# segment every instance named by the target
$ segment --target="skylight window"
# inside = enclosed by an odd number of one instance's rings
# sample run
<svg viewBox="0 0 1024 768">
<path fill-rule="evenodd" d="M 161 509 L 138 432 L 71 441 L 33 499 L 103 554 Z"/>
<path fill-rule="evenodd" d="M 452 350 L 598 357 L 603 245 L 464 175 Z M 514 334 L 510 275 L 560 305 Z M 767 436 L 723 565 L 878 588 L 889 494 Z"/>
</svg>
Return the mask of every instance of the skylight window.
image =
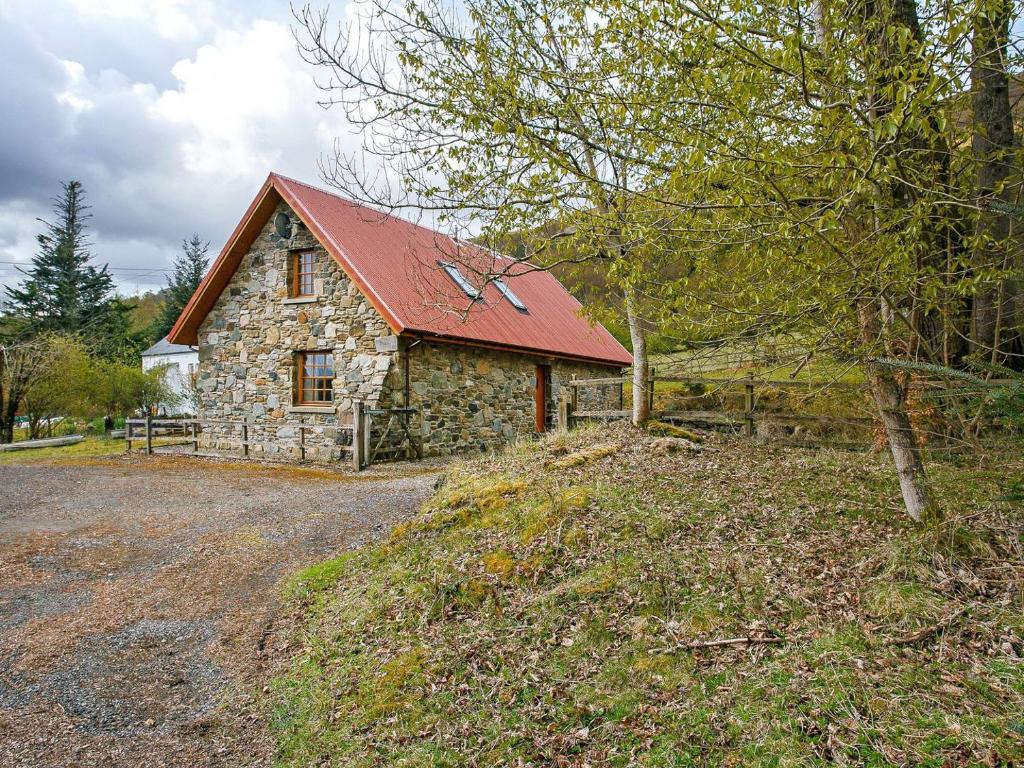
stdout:
<svg viewBox="0 0 1024 768">
<path fill-rule="evenodd" d="M 524 312 L 528 311 L 526 306 L 510 288 L 506 283 L 500 280 L 495 280 L 494 284 L 496 287 L 509 302 L 518 310 Z"/>
<path fill-rule="evenodd" d="M 475 300 L 480 298 L 480 293 L 468 280 L 454 264 L 441 262 L 440 265 L 449 276 L 466 294 L 470 298 Z"/>
</svg>

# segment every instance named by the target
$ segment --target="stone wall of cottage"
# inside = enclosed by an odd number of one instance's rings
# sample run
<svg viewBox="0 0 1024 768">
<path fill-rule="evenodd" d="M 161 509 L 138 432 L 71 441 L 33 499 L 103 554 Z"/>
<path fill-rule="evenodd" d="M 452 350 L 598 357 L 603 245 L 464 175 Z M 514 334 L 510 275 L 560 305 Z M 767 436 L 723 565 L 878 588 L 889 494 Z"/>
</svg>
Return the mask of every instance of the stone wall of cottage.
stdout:
<svg viewBox="0 0 1024 768">
<path fill-rule="evenodd" d="M 201 448 L 238 452 L 242 422 L 246 422 L 251 456 L 285 459 L 300 457 L 300 434 L 307 459 L 323 461 L 348 460 L 353 402 L 360 399 L 368 409 L 405 405 L 405 357 L 409 360 L 410 404 L 419 410 L 409 424 L 427 456 L 489 450 L 534 433 L 535 366 L 540 363 L 552 366 L 548 411 L 556 417 L 560 392 L 570 377 L 591 378 L 617 375 L 618 369 L 457 345 L 392 338 L 390 327 L 284 202 L 265 225 L 200 328 L 198 380 L 200 419 L 230 422 L 217 426 L 205 426 L 200 439 Z M 295 405 L 296 352 L 331 351 L 335 362 L 334 403 L 328 408 Z M 313 300 L 289 298 L 292 250 L 314 248 L 318 269 Z M 619 408 L 619 388 L 613 386 L 582 389 L 580 408 Z M 293 222 L 293 235 L 285 241 L 276 233 L 274 218 L 283 211 Z M 387 417 L 375 418 L 371 443 L 376 446 Z M 403 435 L 395 430 L 385 444 L 396 445 Z"/>
<path fill-rule="evenodd" d="M 392 333 L 388 325 L 286 204 L 282 202 L 263 228 L 198 332 L 200 362 L 198 380 L 201 419 L 225 419 L 233 424 L 203 428 L 201 447 L 220 450 L 238 450 L 242 420 L 249 423 L 250 454 L 281 458 L 298 457 L 301 425 L 307 458 L 328 461 L 346 457 L 341 448 L 349 443 L 353 399 L 363 400 L 369 407 L 388 407 L 399 376 L 396 352 L 381 352 Z M 296 353 L 303 351 L 333 351 L 335 367 L 334 402 L 328 409 L 295 405 Z M 303 248 L 314 248 L 319 271 L 314 280 L 316 299 L 290 299 L 291 251 Z M 280 212 L 287 213 L 293 222 L 292 236 L 286 241 L 276 234 L 274 219 Z"/>
<path fill-rule="evenodd" d="M 551 366 L 551 386 L 548 399 L 548 413 L 557 418 L 559 400 L 562 389 L 574 373 L 578 379 L 617 376 L 619 369 L 606 366 L 537 357 L 459 345 L 422 342 L 408 349 L 411 404 L 418 409 L 417 426 L 427 455 L 447 455 L 471 451 L 486 451 L 535 433 L 535 380 L 537 363 Z M 613 387 L 588 388 L 580 393 L 589 399 L 581 408 L 618 408 L 619 390 Z"/>
</svg>

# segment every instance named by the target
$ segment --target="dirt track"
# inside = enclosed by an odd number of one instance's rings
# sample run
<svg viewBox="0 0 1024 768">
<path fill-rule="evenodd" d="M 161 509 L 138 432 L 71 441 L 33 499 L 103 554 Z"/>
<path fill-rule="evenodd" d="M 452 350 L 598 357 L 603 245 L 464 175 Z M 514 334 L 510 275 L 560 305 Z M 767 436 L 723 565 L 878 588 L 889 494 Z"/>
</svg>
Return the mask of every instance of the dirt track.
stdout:
<svg viewBox="0 0 1024 768">
<path fill-rule="evenodd" d="M 0 465 L 0 766 L 225 766 L 266 764 L 270 755 L 261 713 L 250 695 L 260 679 L 261 646 L 276 613 L 282 576 L 382 533 L 416 509 L 435 481 L 431 473 L 400 474 L 405 468 L 398 464 L 392 475 L 350 477 L 325 471 L 273 468 L 170 457 L 82 460 L 73 464 Z"/>
</svg>

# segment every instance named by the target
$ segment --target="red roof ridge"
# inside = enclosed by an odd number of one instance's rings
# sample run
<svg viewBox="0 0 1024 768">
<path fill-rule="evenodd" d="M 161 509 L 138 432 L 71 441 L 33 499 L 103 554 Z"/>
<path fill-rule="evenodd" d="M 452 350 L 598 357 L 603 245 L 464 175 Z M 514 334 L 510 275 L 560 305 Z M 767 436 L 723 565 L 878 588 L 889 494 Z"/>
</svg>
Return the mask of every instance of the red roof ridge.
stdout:
<svg viewBox="0 0 1024 768">
<path fill-rule="evenodd" d="M 372 205 L 343 196 L 336 191 L 319 186 L 313 185 L 276 172 L 271 172 L 270 175 L 287 182 L 292 183 L 331 197 L 358 209 L 370 212 L 384 219 L 392 219 L 426 231 L 432 234 L 441 236 L 458 243 L 466 242 L 441 231 L 390 211 L 379 208 Z M 472 243 L 473 247 L 484 248 L 484 247 Z"/>
<path fill-rule="evenodd" d="M 420 229 L 430 233 L 450 240 L 456 244 L 474 248 L 488 253 L 499 259 L 504 259 L 517 264 L 525 264 L 538 270 L 542 268 L 526 260 L 515 258 L 487 246 L 457 237 L 390 211 L 382 209 L 361 201 L 354 200 L 325 187 L 314 185 L 277 172 L 271 171 L 271 176 L 289 183 L 296 184 L 319 193 L 324 194 L 359 209 L 368 211 L 384 219 L 392 219 Z"/>
<path fill-rule="evenodd" d="M 553 275 L 537 265 L 464 240 L 276 172 L 270 173 L 168 336 L 172 342 L 195 344 L 200 326 L 278 204 L 283 200 L 346 273 L 396 334 L 410 333 L 593 362 L 616 367 L 630 365 L 632 355 L 599 323 L 582 316 L 582 305 Z M 476 312 L 472 301 L 464 312 L 447 310 L 466 299 L 437 266 L 451 245 L 465 251 L 467 269 L 484 275 L 490 268 L 488 259 L 506 259 L 524 270 L 508 273 L 516 279 L 515 292 L 530 308 L 522 313 L 508 301 L 484 302 Z"/>
</svg>

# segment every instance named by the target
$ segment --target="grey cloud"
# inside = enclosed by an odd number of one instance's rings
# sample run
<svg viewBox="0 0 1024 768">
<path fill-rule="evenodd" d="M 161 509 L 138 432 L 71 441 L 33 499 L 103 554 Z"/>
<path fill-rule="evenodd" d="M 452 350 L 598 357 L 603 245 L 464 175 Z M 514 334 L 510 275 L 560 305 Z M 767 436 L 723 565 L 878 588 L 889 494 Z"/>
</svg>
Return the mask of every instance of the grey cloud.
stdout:
<svg viewBox="0 0 1024 768">
<path fill-rule="evenodd" d="M 62 64 L 54 57 L 33 47 L 16 26 L 0 23 L 0 82 L 3 88 L 2 99 L 4 116 L 0 123 L 0 200 L 23 196 L 37 197 L 43 190 L 43 178 L 54 173 L 60 162 L 58 153 L 67 135 L 70 124 L 69 108 L 58 103 L 54 96 L 65 88 L 69 78 Z"/>
<path fill-rule="evenodd" d="M 214 42 L 216 29 L 200 40 L 168 42 L 131 20 L 87 20 L 41 11 L 30 29 L 25 20 L 25 0 L 0 0 L 0 99 L 5 117 L 0 122 L 0 260 L 27 259 L 34 250 L 34 217 L 45 214 L 61 179 L 78 178 L 84 183 L 93 212 L 93 252 L 98 261 L 117 267 L 166 269 L 182 238 L 196 231 L 216 249 L 229 234 L 268 170 L 265 160 L 253 159 L 253 167 L 217 178 L 189 171 L 183 153 L 196 129 L 190 123 L 163 118 L 154 107 L 161 91 L 179 87 L 169 69 L 181 58 L 195 59 L 198 48 Z M 319 152 L 313 121 L 317 111 L 311 99 L 295 97 L 296 120 L 259 120 L 245 126 L 245 134 L 277 170 L 313 181 Z M 288 23 L 287 7 L 277 2 L 256 3 L 226 3 L 221 16 L 245 30 L 255 11 L 273 9 L 277 23 Z M 85 80 L 75 91 L 92 105 L 81 112 L 57 99 L 74 81 L 61 60 L 82 64 Z M 116 272 L 123 290 L 162 285 L 161 276 Z M 0 270 L 0 283 L 12 284 L 16 279 L 8 268 Z M 37 26 L 51 25 L 44 37 Z"/>
</svg>

